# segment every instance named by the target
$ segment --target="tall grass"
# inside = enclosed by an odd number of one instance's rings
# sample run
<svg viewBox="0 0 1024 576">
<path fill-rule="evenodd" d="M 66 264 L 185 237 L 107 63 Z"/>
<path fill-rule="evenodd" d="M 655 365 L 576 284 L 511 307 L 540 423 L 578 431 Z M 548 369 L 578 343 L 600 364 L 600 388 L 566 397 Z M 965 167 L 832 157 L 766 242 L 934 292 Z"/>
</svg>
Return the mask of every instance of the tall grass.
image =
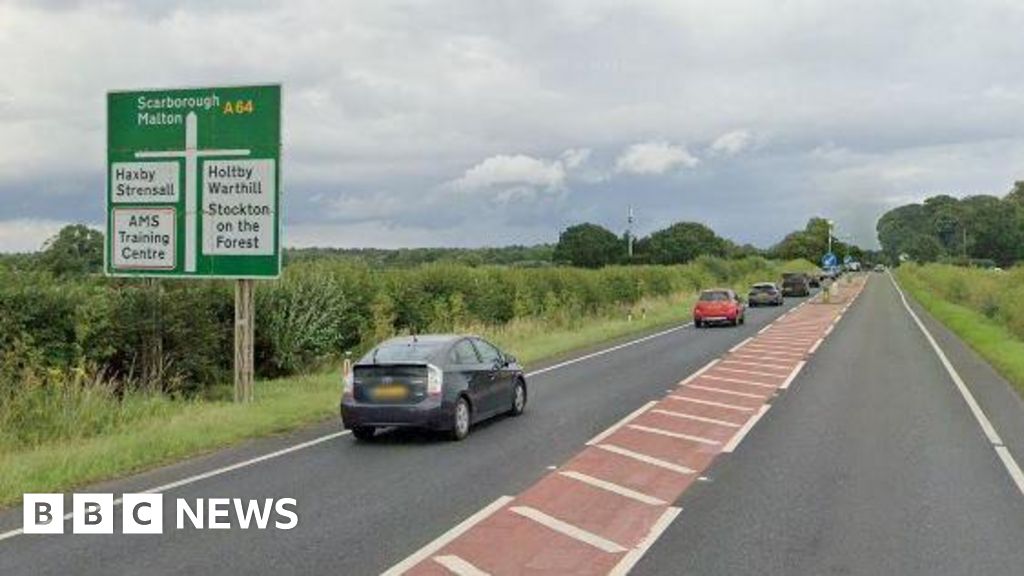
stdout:
<svg viewBox="0 0 1024 576">
<path fill-rule="evenodd" d="M 988 361 L 1022 393 L 1024 393 L 1024 269 L 1017 267 L 1004 272 L 939 264 L 918 265 L 905 263 L 896 272 L 901 284 L 933 315 Z"/>
</svg>

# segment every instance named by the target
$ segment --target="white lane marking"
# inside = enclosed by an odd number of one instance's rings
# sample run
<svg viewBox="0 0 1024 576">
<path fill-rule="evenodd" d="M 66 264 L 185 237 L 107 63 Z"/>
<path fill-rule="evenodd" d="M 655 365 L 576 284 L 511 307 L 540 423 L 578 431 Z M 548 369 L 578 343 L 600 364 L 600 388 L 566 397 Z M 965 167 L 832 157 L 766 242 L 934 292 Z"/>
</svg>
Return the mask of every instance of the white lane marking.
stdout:
<svg viewBox="0 0 1024 576">
<path fill-rule="evenodd" d="M 459 557 L 454 555 L 447 555 L 443 556 L 437 556 L 432 559 L 439 564 L 457 576 L 491 576 L 486 572 L 481 570 L 470 563 Z"/>
<path fill-rule="evenodd" d="M 774 350 L 756 349 L 748 347 L 733 353 L 729 357 L 759 357 L 789 362 L 795 361 L 796 359 L 804 357 L 804 352 L 797 353 L 789 352 L 782 352 Z"/>
<path fill-rule="evenodd" d="M 701 390 L 710 392 L 723 394 L 746 398 L 750 398 L 759 400 L 763 400 L 767 397 L 762 394 L 754 394 L 723 389 L 715 387 L 711 387 L 700 385 L 696 385 L 690 384 L 689 389 Z"/>
<path fill-rule="evenodd" d="M 501 496 L 495 501 L 469 517 L 394 566 L 381 574 L 381 576 L 399 576 L 429 557 L 473 527 L 502 508 L 514 499 L 510 496 Z"/>
<path fill-rule="evenodd" d="M 740 348 L 741 348 L 753 340 L 753 337 L 748 337 L 742 341 L 731 348 L 730 347 L 729 352 L 734 352 Z"/>
<path fill-rule="evenodd" d="M 740 428 L 742 425 L 722 420 L 673 411 L 661 409 L 655 409 L 650 412 L 678 418 L 691 420 L 728 427 L 736 428 Z"/>
<path fill-rule="evenodd" d="M 626 576 L 636 564 L 645 554 L 650 547 L 658 540 L 661 535 L 671 524 L 682 510 L 677 507 L 669 507 L 659 518 L 652 527 L 650 531 L 638 545 L 627 553 L 616 565 L 609 574 L 609 576 Z"/>
<path fill-rule="evenodd" d="M 692 469 L 667 461 L 618 446 L 611 444 L 600 444 L 595 447 L 613 453 L 627 457 L 638 461 L 685 475 L 690 475 L 696 473 Z"/>
<path fill-rule="evenodd" d="M 828 326 L 823 334 L 823 337 L 827 337 L 831 334 L 834 329 L 835 325 L 833 324 Z"/>
<path fill-rule="evenodd" d="M 776 385 L 733 378 L 722 377 L 713 375 L 705 375 L 702 379 L 740 384 L 745 385 L 766 388 L 774 390 Z"/>
<path fill-rule="evenodd" d="M 589 485 L 649 505 L 663 505 L 667 504 L 664 500 L 633 490 L 617 484 L 578 472 L 572 471 L 560 471 L 560 475 L 570 478 Z"/>
<path fill-rule="evenodd" d="M 995 450 L 1020 491 L 1024 495 L 1024 472 L 1017 464 L 1009 450 L 1006 446 L 995 446 Z"/>
<path fill-rule="evenodd" d="M 532 377 L 552 371 L 597 357 L 657 338 L 686 328 L 693 325 L 691 322 L 678 326 L 627 342 L 572 359 L 530 372 L 525 374 L 526 377 Z"/>
<path fill-rule="evenodd" d="M 801 360 L 797 365 L 782 384 L 780 385 L 780 389 L 788 389 L 788 388 L 803 368 L 807 362 Z"/>
<path fill-rule="evenodd" d="M 784 346 L 776 344 L 760 344 L 754 343 L 746 346 L 743 350 L 768 353 L 782 354 L 798 356 L 803 356 L 806 351 L 806 346 Z"/>
<path fill-rule="evenodd" d="M 745 412 L 750 412 L 754 409 L 746 407 L 711 401 L 704 400 L 675 395 L 670 395 L 665 398 L 674 400 L 699 404 Z"/>
<path fill-rule="evenodd" d="M 762 353 L 755 351 L 750 352 L 739 352 L 732 355 L 729 357 L 734 357 L 746 360 L 768 360 L 784 362 L 792 362 L 798 359 L 793 357 Z"/>
<path fill-rule="evenodd" d="M 794 345 L 808 345 L 813 342 L 815 338 L 819 336 L 819 333 L 816 333 L 811 336 L 799 338 L 795 338 L 767 335 L 765 335 L 759 338 L 759 341 L 763 343 Z"/>
<path fill-rule="evenodd" d="M 716 371 L 717 372 L 723 371 L 748 375 L 772 377 L 784 377 L 786 374 L 781 374 L 734 368 L 729 368 L 721 365 Z"/>
<path fill-rule="evenodd" d="M 905 295 L 892 274 L 888 272 L 890 280 L 899 294 L 905 308 L 924 335 L 964 399 L 986 437 L 999 456 L 1002 463 L 1022 494 L 1024 496 L 1024 474 L 1013 456 L 1005 446 L 997 431 L 980 406 L 964 381 L 930 332 L 911 307 Z"/>
<path fill-rule="evenodd" d="M 773 324 L 770 324 L 763 327 L 759 330 L 758 330 L 757 334 L 761 335 L 768 331 L 772 328 Z"/>
<path fill-rule="evenodd" d="M 809 356 L 815 354 L 818 349 L 823 342 L 824 341 L 824 337 L 822 337 L 817 340 L 808 352 Z"/>
<path fill-rule="evenodd" d="M 655 401 L 650 401 L 638 409 L 632 412 L 622 419 L 594 437 L 584 445 L 591 446 L 597 444 L 613 434 L 623 426 L 643 413 L 658 402 Z"/>
<path fill-rule="evenodd" d="M 729 453 L 733 452 L 739 444 L 752 429 L 768 410 L 771 406 L 767 405 L 763 405 L 760 410 L 747 421 L 744 425 L 728 442 L 722 450 L 722 452 Z"/>
<path fill-rule="evenodd" d="M 632 424 L 627 427 L 632 429 L 652 434 L 695 442 L 702 444 L 716 446 L 721 444 L 720 442 L 702 437 L 678 433 L 658 428 Z"/>
<path fill-rule="evenodd" d="M 297 451 L 314 446 L 350 433 L 348 429 L 323 436 L 298 444 L 227 466 L 158 486 L 135 492 L 148 494 L 164 492 L 246 467 Z M 0 541 L 22 534 L 24 529 L 16 529 L 0 534 Z M 63 516 L 64 521 L 72 518 L 74 514 L 68 513 Z M 120 497 L 113 502 L 115 507 L 122 503 Z"/>
<path fill-rule="evenodd" d="M 727 359 L 722 362 L 724 364 L 730 364 L 750 366 L 764 368 L 777 369 L 789 371 L 791 367 L 782 365 L 762 362 L 753 362 Z M 778 376 L 782 376 L 785 374 L 775 374 Z"/>
<path fill-rule="evenodd" d="M 558 519 L 534 508 L 523 506 L 510 507 L 510 511 L 540 524 L 552 530 L 601 550 L 608 553 L 618 553 L 625 552 L 627 548 L 593 533 Z"/>
<path fill-rule="evenodd" d="M 702 375 L 720 362 L 720 359 L 714 359 L 679 383 L 679 385 L 685 385 Z"/>
</svg>

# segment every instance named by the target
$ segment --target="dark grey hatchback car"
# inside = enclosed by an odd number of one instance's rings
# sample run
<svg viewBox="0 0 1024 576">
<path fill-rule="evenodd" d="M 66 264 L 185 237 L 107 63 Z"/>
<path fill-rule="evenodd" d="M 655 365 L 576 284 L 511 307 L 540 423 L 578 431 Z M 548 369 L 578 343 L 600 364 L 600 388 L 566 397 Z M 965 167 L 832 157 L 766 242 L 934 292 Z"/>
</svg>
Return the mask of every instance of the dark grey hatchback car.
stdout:
<svg viewBox="0 0 1024 576">
<path fill-rule="evenodd" d="M 527 398 L 526 376 L 516 360 L 480 337 L 465 335 L 423 335 L 393 338 L 380 344 L 355 363 L 345 378 L 340 410 L 343 425 L 359 440 L 371 440 L 379 427 L 409 427 L 446 431 L 457 441 L 465 438 L 473 424 L 499 414 L 519 415 L 523 412 Z"/>
</svg>

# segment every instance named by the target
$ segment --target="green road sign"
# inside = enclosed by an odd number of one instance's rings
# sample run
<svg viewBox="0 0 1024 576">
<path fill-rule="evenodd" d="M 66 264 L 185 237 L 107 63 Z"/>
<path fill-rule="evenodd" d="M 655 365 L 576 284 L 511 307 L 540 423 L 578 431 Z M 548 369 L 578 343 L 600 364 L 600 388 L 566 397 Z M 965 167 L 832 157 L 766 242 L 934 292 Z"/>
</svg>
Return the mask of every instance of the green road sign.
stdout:
<svg viewBox="0 0 1024 576">
<path fill-rule="evenodd" d="M 110 92 L 107 99 L 108 152 L 106 261 L 105 269 L 108 275 L 128 276 L 264 278 L 280 275 L 280 85 Z"/>
</svg>

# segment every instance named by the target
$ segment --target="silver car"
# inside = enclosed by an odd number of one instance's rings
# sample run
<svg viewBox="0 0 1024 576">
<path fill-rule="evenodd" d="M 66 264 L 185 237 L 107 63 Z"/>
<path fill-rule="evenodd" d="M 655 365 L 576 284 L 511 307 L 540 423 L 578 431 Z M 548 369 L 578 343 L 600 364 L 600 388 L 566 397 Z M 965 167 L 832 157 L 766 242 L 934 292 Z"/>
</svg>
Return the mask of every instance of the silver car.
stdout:
<svg viewBox="0 0 1024 576">
<path fill-rule="evenodd" d="M 759 283 L 753 285 L 748 295 L 749 307 L 765 305 L 779 306 L 783 304 L 784 298 L 781 290 L 775 283 Z"/>
</svg>

